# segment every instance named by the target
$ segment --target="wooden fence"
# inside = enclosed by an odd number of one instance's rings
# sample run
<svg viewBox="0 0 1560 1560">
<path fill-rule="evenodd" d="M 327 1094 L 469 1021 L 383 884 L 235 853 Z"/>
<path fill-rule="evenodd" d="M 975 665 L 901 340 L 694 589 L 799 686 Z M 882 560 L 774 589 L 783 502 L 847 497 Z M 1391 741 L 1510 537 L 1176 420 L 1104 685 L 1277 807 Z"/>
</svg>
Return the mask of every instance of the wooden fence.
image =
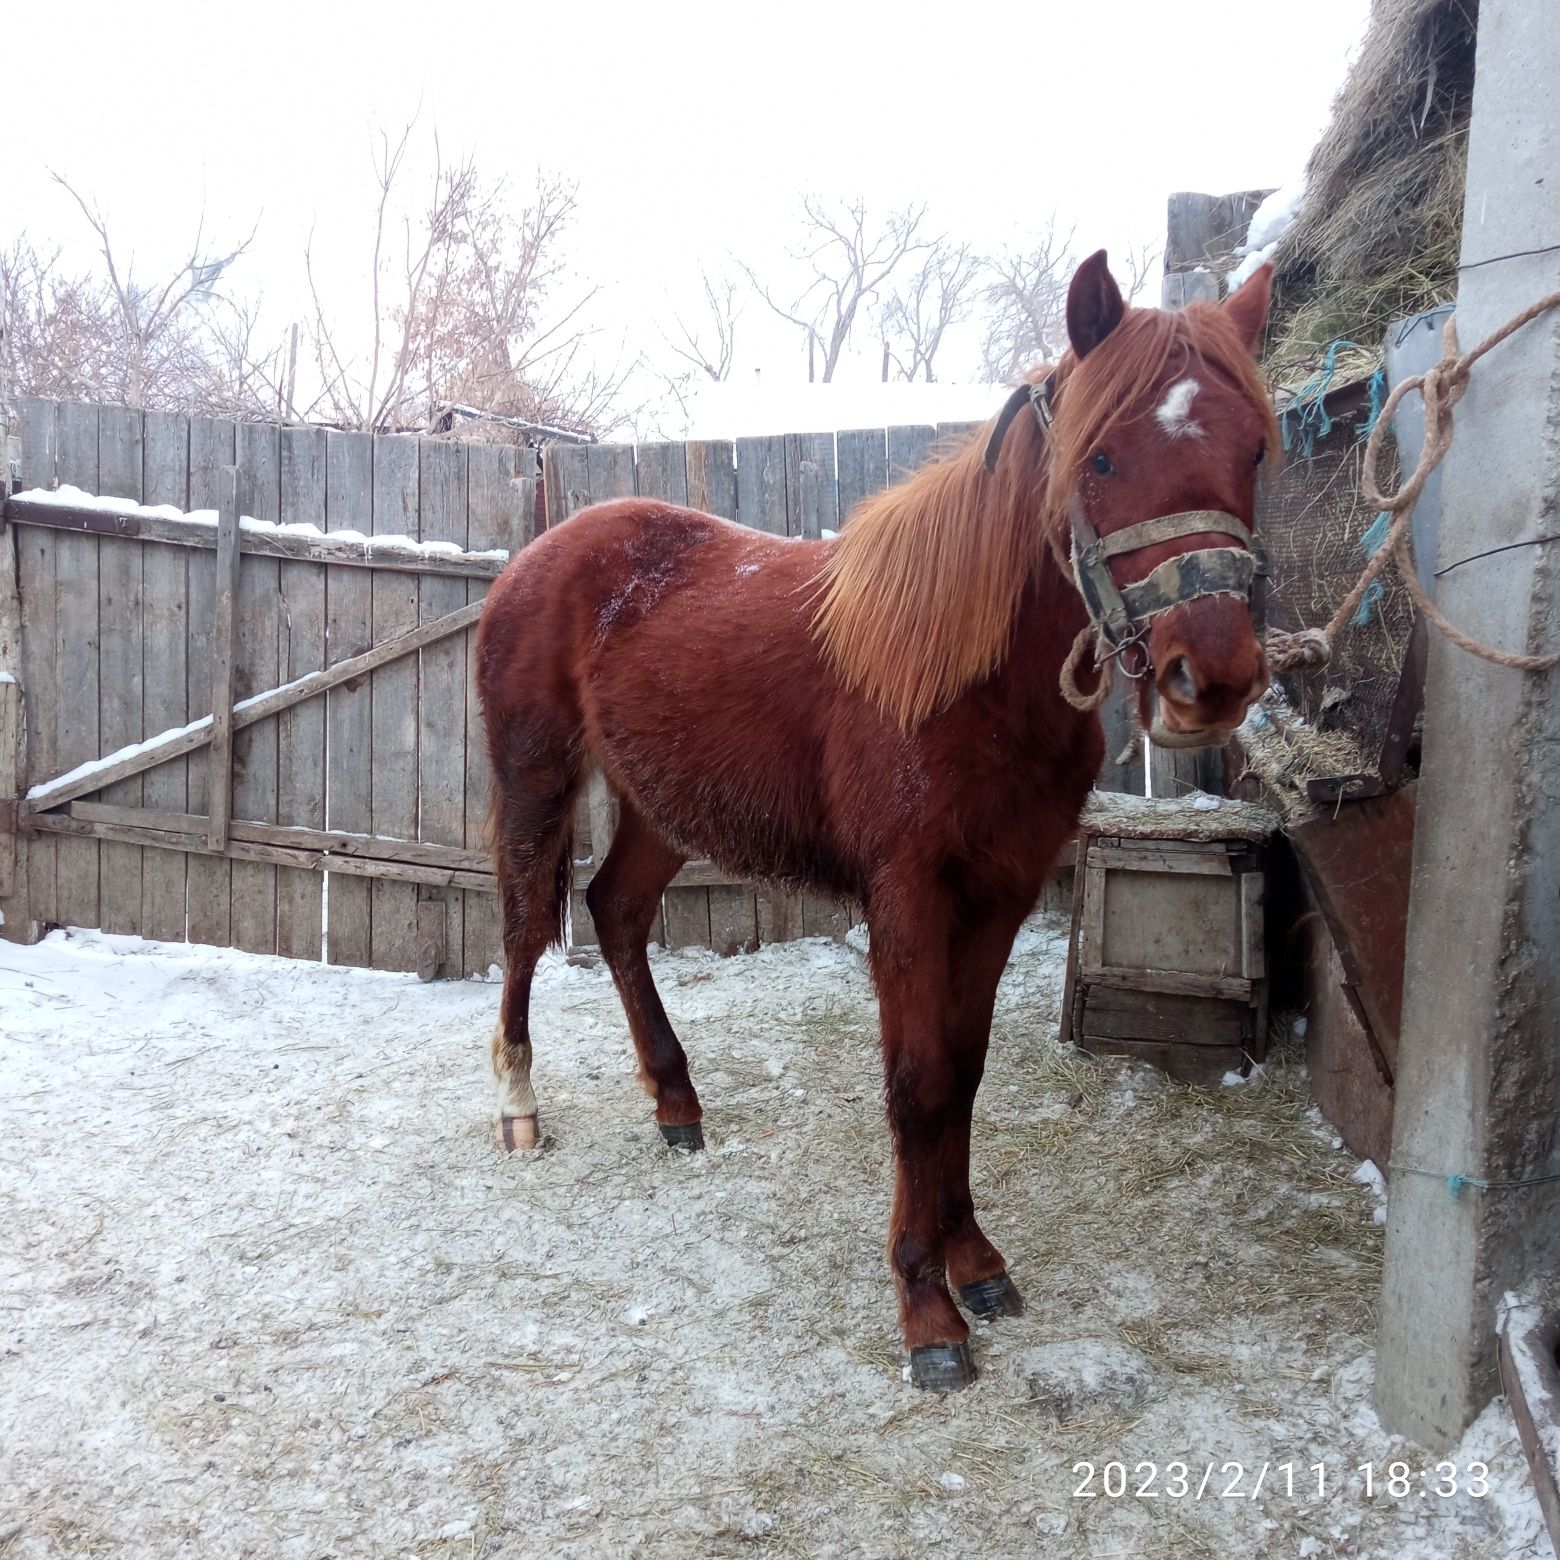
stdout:
<svg viewBox="0 0 1560 1560">
<path fill-rule="evenodd" d="M 502 959 L 496 898 L 483 838 L 487 785 L 467 642 L 488 583 L 532 531 L 534 481 L 512 447 L 247 424 L 107 407 L 25 401 L 19 418 L 20 490 L 71 487 L 125 501 L 116 508 L 8 500 L 0 556 L 0 642 L 18 633 L 20 685 L 4 684 L 21 736 L 10 742 L 12 833 L 0 834 L 0 902 L 13 936 L 29 923 L 61 923 L 428 975 L 480 972 Z"/>
<path fill-rule="evenodd" d="M 486 586 L 534 529 L 530 454 L 506 446 L 228 422 L 78 404 L 26 401 L 19 421 L 20 491 L 44 490 L 51 500 L 7 499 L 0 536 L 0 904 L 14 936 L 37 924 L 64 923 L 433 976 L 485 971 L 502 958 L 494 884 L 484 842 L 488 786 L 468 643 Z M 703 442 L 549 447 L 544 464 L 547 521 L 560 524 L 590 501 L 636 493 L 691 505 L 779 535 L 831 533 L 860 499 L 903 477 L 967 425 L 925 426 Z M 853 911 L 822 897 L 763 893 L 695 860 L 667 890 L 656 940 L 731 952 L 806 935 L 844 935 Z M 575 945 L 596 942 L 583 892 L 611 840 L 613 799 L 598 775 L 580 804 L 572 914 Z M 1133 753 L 1101 775 L 1103 788 L 1142 791 L 1142 764 Z M 1120 699 L 1105 712 L 1112 755 L 1127 731 Z M 60 502 L 66 485 L 95 498 Z"/>
</svg>

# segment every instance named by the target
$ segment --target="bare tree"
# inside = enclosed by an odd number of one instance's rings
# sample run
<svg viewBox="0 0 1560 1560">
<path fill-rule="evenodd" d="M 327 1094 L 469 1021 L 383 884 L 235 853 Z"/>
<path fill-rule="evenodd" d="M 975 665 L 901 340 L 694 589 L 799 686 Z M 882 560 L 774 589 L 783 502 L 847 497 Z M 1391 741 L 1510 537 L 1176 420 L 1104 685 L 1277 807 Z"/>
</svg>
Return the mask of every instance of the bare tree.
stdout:
<svg viewBox="0 0 1560 1560">
<path fill-rule="evenodd" d="M 102 387 L 116 377 L 116 334 L 111 304 L 102 285 L 89 277 L 63 275 L 57 253 L 41 253 L 23 236 L 0 256 L 0 388 L 9 396 L 43 396 L 61 399 L 92 399 L 102 396 Z"/>
<path fill-rule="evenodd" d="M 1144 290 L 1150 276 L 1161 261 L 1163 252 L 1146 241 L 1126 248 L 1124 258 L 1119 264 L 1121 274 L 1118 278 L 1125 301 L 1131 304 Z"/>
<path fill-rule="evenodd" d="M 1034 364 L 1056 360 L 1065 346 L 1065 305 L 1072 263 L 1071 249 L 1072 233 L 1060 234 L 1052 221 L 1028 248 L 1007 250 L 989 262 L 989 279 L 983 291 L 985 314 L 982 348 L 982 377 L 986 382 L 1003 383 L 1015 381 Z"/>
<path fill-rule="evenodd" d="M 118 321 L 117 384 L 106 387 L 112 399 L 134 407 L 148 406 L 149 396 L 177 403 L 188 399 L 193 381 L 203 380 L 210 365 L 205 351 L 209 328 L 203 312 L 226 301 L 220 287 L 228 268 L 248 249 L 255 233 L 224 254 L 204 248 L 204 211 L 199 219 L 186 262 L 158 281 L 143 284 L 133 275 L 133 263 L 120 265 L 103 213 L 58 173 L 50 172 L 54 181 L 71 196 L 94 232 L 107 273 L 108 297 Z"/>
<path fill-rule="evenodd" d="M 422 321 L 440 318 L 439 303 L 450 280 L 454 246 L 475 191 L 476 175 L 470 160 L 446 168 L 436 137 L 434 171 L 427 200 L 414 218 L 408 215 L 397 222 L 394 203 L 415 124 L 410 121 L 396 140 L 382 131 L 373 156 L 377 196 L 372 246 L 366 362 L 358 360 L 347 345 L 347 316 L 330 311 L 322 299 L 315 268 L 313 233 L 305 247 L 305 270 L 313 306 L 312 344 L 326 404 L 337 422 L 363 431 L 403 425 L 410 420 L 408 379 L 423 357 L 416 334 Z"/>
<path fill-rule="evenodd" d="M 862 306 L 873 298 L 908 256 L 930 247 L 930 241 L 919 236 L 926 208 L 912 207 L 891 213 L 880 223 L 869 219 L 865 201 L 859 197 L 835 208 L 817 196 L 807 196 L 802 203 L 807 237 L 803 249 L 794 256 L 812 271 L 812 279 L 789 305 L 777 302 L 772 290 L 761 283 L 749 265 L 742 266 L 762 298 L 777 315 L 802 329 L 807 344 L 809 381 L 831 382 Z"/>
<path fill-rule="evenodd" d="M 884 340 L 883 379 L 888 380 L 891 366 L 908 382 L 920 375 L 929 383 L 934 381 L 934 362 L 947 328 L 969 316 L 976 285 L 985 262 L 966 243 L 955 244 L 946 236 L 933 242 L 919 268 L 889 297 L 882 310 L 881 325 Z"/>
<path fill-rule="evenodd" d="M 736 324 L 741 312 L 735 281 L 728 277 L 712 279 L 707 271 L 701 270 L 703 307 L 694 325 L 690 326 L 681 315 L 674 315 L 676 337 L 662 329 L 663 338 L 674 353 L 713 382 L 722 382 L 729 378 L 733 364 Z"/>
<path fill-rule="evenodd" d="M 528 202 L 517 209 L 502 186 L 483 183 L 471 158 L 447 165 L 435 139 L 432 177 L 413 212 L 397 215 L 414 124 L 395 138 L 382 132 L 373 157 L 377 195 L 371 254 L 372 276 L 364 350 L 351 352 L 346 317 L 329 309 L 317 281 L 312 240 L 305 257 L 314 311 L 311 331 L 316 365 L 334 420 L 364 430 L 431 425 L 448 406 L 599 432 L 618 415 L 614 407 L 629 370 L 596 370 L 585 364 L 583 315 L 597 292 L 590 287 L 554 306 L 566 273 L 559 242 L 576 212 L 575 187 L 561 180 L 541 176 Z"/>
</svg>

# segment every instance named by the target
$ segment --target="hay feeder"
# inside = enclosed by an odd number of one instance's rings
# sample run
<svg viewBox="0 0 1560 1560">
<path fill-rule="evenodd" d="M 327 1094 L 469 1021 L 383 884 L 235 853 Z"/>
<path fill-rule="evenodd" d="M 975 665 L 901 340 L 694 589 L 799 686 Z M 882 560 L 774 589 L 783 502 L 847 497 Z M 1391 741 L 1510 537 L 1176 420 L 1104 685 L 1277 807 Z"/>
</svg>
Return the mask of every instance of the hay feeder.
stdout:
<svg viewBox="0 0 1560 1560">
<path fill-rule="evenodd" d="M 1080 826 L 1061 1038 L 1092 1053 L 1150 1061 L 1183 1082 L 1216 1083 L 1231 1071 L 1245 1075 L 1265 1053 L 1268 994 L 1264 914 L 1266 845 L 1280 825 L 1276 815 L 1256 805 L 1207 796 L 1161 799 L 1095 793 Z"/>
</svg>

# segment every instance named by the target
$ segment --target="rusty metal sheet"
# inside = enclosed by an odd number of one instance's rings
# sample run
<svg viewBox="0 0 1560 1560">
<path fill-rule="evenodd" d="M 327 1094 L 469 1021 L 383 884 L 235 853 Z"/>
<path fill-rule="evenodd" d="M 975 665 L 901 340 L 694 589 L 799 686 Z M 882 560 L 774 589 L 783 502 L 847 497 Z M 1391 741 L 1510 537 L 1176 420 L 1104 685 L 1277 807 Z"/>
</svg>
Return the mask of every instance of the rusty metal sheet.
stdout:
<svg viewBox="0 0 1560 1560">
<path fill-rule="evenodd" d="M 1381 1064 L 1380 1056 L 1349 997 L 1347 979 L 1324 920 L 1314 915 L 1309 920 L 1304 975 L 1307 1062 L 1312 1098 L 1355 1156 L 1373 1160 L 1385 1173 L 1390 1153 L 1394 1099 L 1392 1086 Z"/>
<path fill-rule="evenodd" d="M 1407 920 L 1411 881 L 1416 788 L 1411 784 L 1389 794 L 1343 804 L 1332 814 L 1290 827 L 1290 839 L 1307 886 L 1326 923 L 1370 1037 L 1375 1043 L 1388 1084 L 1396 1069 L 1401 1019 Z"/>
</svg>

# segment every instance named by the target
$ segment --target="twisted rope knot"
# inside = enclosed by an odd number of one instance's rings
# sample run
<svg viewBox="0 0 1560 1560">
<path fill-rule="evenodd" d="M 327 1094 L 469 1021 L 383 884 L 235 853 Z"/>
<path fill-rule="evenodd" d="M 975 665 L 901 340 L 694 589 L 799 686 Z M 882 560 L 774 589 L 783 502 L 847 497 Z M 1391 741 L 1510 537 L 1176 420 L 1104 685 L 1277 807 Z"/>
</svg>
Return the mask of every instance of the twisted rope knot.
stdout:
<svg viewBox="0 0 1560 1560">
<path fill-rule="evenodd" d="M 1267 640 L 1267 651 L 1270 668 L 1275 673 L 1289 670 L 1296 667 L 1312 668 L 1326 665 L 1331 657 L 1331 646 L 1327 632 L 1321 628 L 1307 627 L 1291 633 L 1278 630 L 1270 631 Z"/>
<path fill-rule="evenodd" d="M 1273 670 L 1326 664 L 1332 642 L 1357 611 L 1366 594 L 1391 559 L 1419 612 L 1453 644 L 1490 663 L 1526 671 L 1546 671 L 1560 665 L 1560 653 L 1539 656 L 1506 652 L 1487 645 L 1462 632 L 1441 613 L 1420 582 L 1412 552 L 1409 522 L 1423 488 L 1450 448 L 1454 433 L 1453 411 L 1469 386 L 1471 365 L 1526 324 L 1560 305 L 1560 290 L 1539 299 L 1465 354 L 1459 356 L 1454 315 L 1447 320 L 1443 336 L 1443 356 L 1424 373 L 1406 378 L 1393 388 L 1372 428 L 1363 457 L 1359 491 L 1369 506 L 1392 516 L 1385 541 L 1372 556 L 1355 585 L 1324 629 L 1303 629 L 1294 634 L 1271 633 L 1267 644 Z M 1378 476 L 1382 447 L 1393 416 L 1405 396 L 1418 389 L 1424 400 L 1425 436 L 1417 467 L 1394 493 L 1383 491 Z"/>
</svg>

